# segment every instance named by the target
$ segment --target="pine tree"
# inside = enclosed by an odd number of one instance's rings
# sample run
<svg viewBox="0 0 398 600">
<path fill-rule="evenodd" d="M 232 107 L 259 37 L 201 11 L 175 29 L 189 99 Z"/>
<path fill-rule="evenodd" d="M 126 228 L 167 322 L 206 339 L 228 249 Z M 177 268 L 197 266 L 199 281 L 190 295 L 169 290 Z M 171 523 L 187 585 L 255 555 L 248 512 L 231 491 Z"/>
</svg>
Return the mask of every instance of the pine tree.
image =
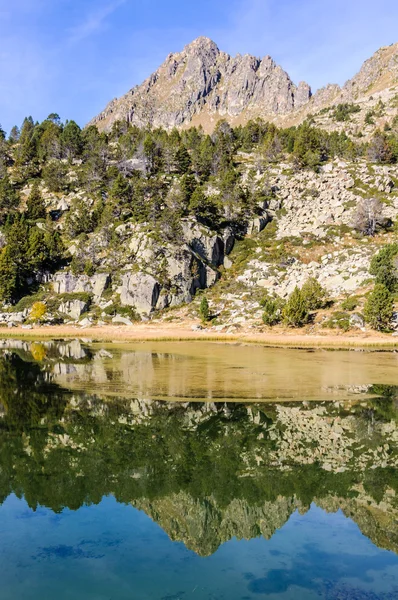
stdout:
<svg viewBox="0 0 398 600">
<path fill-rule="evenodd" d="M 201 301 L 199 311 L 201 318 L 202 322 L 207 322 L 209 319 L 210 314 L 209 311 L 209 306 L 207 298 L 204 295 Z"/>
<path fill-rule="evenodd" d="M 28 219 L 35 221 L 42 219 L 46 217 L 46 211 L 43 199 L 40 192 L 39 184 L 36 180 L 33 185 L 29 196 L 27 202 L 26 214 Z"/>
<path fill-rule="evenodd" d="M 67 158 L 72 159 L 77 157 L 81 155 L 83 147 L 83 143 L 81 131 L 80 127 L 72 120 L 67 123 L 64 128 L 61 137 L 62 142 L 63 150 Z"/>
<path fill-rule="evenodd" d="M 309 318 L 308 310 L 306 301 L 303 295 L 301 290 L 296 286 L 294 290 L 290 296 L 284 308 L 283 313 L 284 320 L 287 325 L 293 327 L 300 327 L 307 323 Z"/>
<path fill-rule="evenodd" d="M 377 283 L 368 298 L 364 308 L 364 315 L 366 320 L 371 326 L 373 328 L 380 331 L 388 328 L 392 320 L 394 304 L 394 298 L 392 294 L 384 284 Z"/>
<path fill-rule="evenodd" d="M 0 255 L 0 299 L 6 302 L 10 302 L 15 299 L 17 290 L 17 268 L 11 253 L 10 248 L 7 246 L 1 250 Z"/>
</svg>

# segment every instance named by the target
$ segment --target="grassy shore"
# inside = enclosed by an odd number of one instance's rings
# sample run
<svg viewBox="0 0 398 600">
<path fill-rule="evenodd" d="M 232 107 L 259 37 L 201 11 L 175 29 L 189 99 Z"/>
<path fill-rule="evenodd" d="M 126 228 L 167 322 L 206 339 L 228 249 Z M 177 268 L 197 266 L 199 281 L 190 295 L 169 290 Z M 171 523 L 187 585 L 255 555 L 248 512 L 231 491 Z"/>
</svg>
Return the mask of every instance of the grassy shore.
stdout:
<svg viewBox="0 0 398 600">
<path fill-rule="evenodd" d="M 19 327 L 8 329 L 0 329 L 0 338 L 43 339 L 51 339 L 70 338 L 89 339 L 93 341 L 122 342 L 166 341 L 210 341 L 230 343 L 251 343 L 269 347 L 316 348 L 348 349 L 353 348 L 390 349 L 398 348 L 398 338 L 372 331 L 366 332 L 345 333 L 325 332 L 313 334 L 302 332 L 298 333 L 297 330 L 286 330 L 255 332 L 243 329 L 241 331 L 229 334 L 206 329 L 200 330 L 192 330 L 192 324 L 172 324 L 147 323 L 128 326 L 95 326 L 84 328 L 77 326 L 64 325 L 52 326 L 35 326 L 31 329 L 23 329 Z"/>
</svg>

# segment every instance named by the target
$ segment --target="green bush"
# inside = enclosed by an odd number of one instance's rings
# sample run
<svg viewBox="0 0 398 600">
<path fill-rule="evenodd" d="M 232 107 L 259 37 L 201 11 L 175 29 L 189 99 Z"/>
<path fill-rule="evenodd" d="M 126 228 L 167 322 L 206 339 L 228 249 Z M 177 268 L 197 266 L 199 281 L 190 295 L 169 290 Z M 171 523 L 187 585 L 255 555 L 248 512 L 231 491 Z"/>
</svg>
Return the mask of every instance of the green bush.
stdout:
<svg viewBox="0 0 398 600">
<path fill-rule="evenodd" d="M 371 326 L 373 328 L 380 331 L 383 330 L 388 329 L 393 315 L 394 301 L 391 291 L 384 284 L 377 283 L 368 298 L 364 308 L 364 313 L 365 319 Z"/>
<path fill-rule="evenodd" d="M 128 306 L 123 306 L 117 302 L 115 302 L 103 309 L 104 313 L 109 316 L 116 316 L 116 314 L 120 315 L 120 316 L 128 318 L 132 320 L 140 320 L 140 318 L 135 311 L 134 307 Z"/>
<path fill-rule="evenodd" d="M 264 324 L 271 326 L 278 324 L 282 319 L 285 303 L 280 297 L 274 298 L 267 294 L 260 303 L 264 310 L 262 317 Z"/>
<path fill-rule="evenodd" d="M 348 311 L 353 311 L 358 305 L 357 297 L 355 296 L 350 296 L 352 297 L 348 297 L 342 302 L 341 306 L 343 310 Z"/>
<path fill-rule="evenodd" d="M 360 112 L 360 106 L 356 104 L 350 103 L 341 103 L 334 108 L 333 115 L 334 120 L 339 122 L 343 122 L 350 121 L 351 115 Z"/>
<path fill-rule="evenodd" d="M 301 290 L 296 286 L 289 298 L 283 310 L 283 318 L 286 325 L 293 327 L 300 327 L 307 323 L 309 319 L 309 315 L 307 303 Z"/>
<path fill-rule="evenodd" d="M 398 283 L 397 270 L 393 263 L 393 259 L 398 255 L 398 243 L 392 243 L 385 246 L 373 257 L 370 264 L 369 273 L 375 277 L 376 284 L 381 284 L 388 288 L 389 291 L 394 292 L 397 288 Z"/>
<path fill-rule="evenodd" d="M 304 300 L 306 304 L 308 310 L 316 310 L 324 306 L 327 294 L 326 291 L 319 283 L 315 278 L 309 278 L 305 283 L 302 288 L 301 292 Z"/>
<path fill-rule="evenodd" d="M 342 329 L 343 331 L 347 331 L 351 328 L 350 325 L 350 316 L 348 313 L 341 311 L 336 311 L 332 313 L 330 318 L 321 325 L 325 328 L 336 329 Z"/>
<path fill-rule="evenodd" d="M 209 306 L 207 298 L 203 296 L 200 303 L 199 312 L 202 322 L 207 322 L 209 319 L 210 314 L 209 310 Z"/>
</svg>

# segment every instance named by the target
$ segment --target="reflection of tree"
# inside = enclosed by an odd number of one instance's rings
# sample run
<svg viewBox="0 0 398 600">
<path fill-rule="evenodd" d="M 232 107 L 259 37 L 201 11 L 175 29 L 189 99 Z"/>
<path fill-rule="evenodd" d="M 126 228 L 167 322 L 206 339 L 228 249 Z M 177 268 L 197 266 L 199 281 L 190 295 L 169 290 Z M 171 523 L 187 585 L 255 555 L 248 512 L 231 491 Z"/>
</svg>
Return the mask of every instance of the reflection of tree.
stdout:
<svg viewBox="0 0 398 600">
<path fill-rule="evenodd" d="M 276 438 L 266 432 L 279 427 L 275 408 L 269 405 L 253 406 L 216 404 L 211 412 L 198 403 L 187 405 L 154 403 L 146 416 L 130 413 L 130 401 L 118 399 L 104 403 L 92 396 L 82 393 L 74 396 L 74 409 L 60 388 L 46 381 L 45 375 L 37 364 L 25 362 L 13 353 L 0 358 L 0 400 L 5 408 L 5 415 L 0 424 L 0 500 L 12 492 L 24 496 L 32 509 L 41 504 L 58 511 L 65 507 L 76 509 L 85 504 L 98 503 L 104 495 L 113 494 L 119 502 L 133 503 L 147 511 L 162 524 L 162 509 L 173 516 L 173 499 L 178 498 L 179 504 L 175 519 L 184 518 L 184 501 L 191 518 L 196 519 L 194 511 L 199 509 L 210 520 L 215 531 L 204 531 L 203 538 L 191 546 L 202 552 L 212 552 L 220 542 L 222 517 L 239 504 L 242 511 L 232 515 L 230 535 L 259 535 L 268 512 L 283 503 L 283 515 L 296 507 L 307 508 L 313 500 L 332 497 L 351 501 L 362 485 L 368 494 L 379 502 L 388 486 L 398 492 L 398 475 L 393 468 L 363 471 L 351 467 L 342 472 L 328 472 L 319 464 L 296 464 L 290 469 L 281 469 L 275 458 L 278 451 Z M 386 420 L 386 406 L 372 398 L 372 417 L 375 423 Z M 367 428 L 366 408 L 359 407 L 356 417 L 359 427 Z M 373 446 L 378 434 L 375 427 L 374 439 L 368 441 Z M 269 514 L 270 522 L 276 522 L 275 515 Z M 250 514 L 250 519 L 246 523 L 244 514 Z M 325 438 L 325 444 L 334 442 Z"/>
<path fill-rule="evenodd" d="M 6 411 L 6 422 L 9 427 L 22 430 L 37 425 L 43 417 L 50 419 L 58 419 L 62 416 L 66 401 L 66 396 L 57 385 L 46 381 L 45 375 L 37 364 L 25 362 L 15 353 L 3 355 L 0 359 L 0 401 Z"/>
</svg>

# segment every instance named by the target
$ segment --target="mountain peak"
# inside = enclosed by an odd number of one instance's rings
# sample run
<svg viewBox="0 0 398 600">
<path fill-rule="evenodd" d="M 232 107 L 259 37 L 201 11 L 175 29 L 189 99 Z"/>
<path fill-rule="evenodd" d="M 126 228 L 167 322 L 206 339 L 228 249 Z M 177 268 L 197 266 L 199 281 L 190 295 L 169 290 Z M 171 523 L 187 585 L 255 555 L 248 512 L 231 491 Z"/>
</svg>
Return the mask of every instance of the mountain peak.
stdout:
<svg viewBox="0 0 398 600">
<path fill-rule="evenodd" d="M 110 129 L 116 120 L 126 120 L 138 126 L 151 126 L 168 128 L 201 125 L 210 132 L 221 118 L 228 120 L 233 125 L 238 125 L 258 116 L 270 121 L 286 122 L 286 116 L 292 124 L 304 119 L 307 113 L 312 112 L 318 108 L 340 102 L 352 101 L 367 94 L 370 89 L 377 91 L 393 84 L 398 74 L 398 43 L 382 48 L 366 61 L 357 75 L 342 88 L 335 86 L 326 86 L 311 99 L 311 88 L 305 81 L 295 85 L 285 71 L 268 55 L 261 59 L 245 54 L 232 57 L 220 50 L 215 42 L 206 36 L 200 36 L 184 47 L 182 51 L 170 54 L 154 74 L 124 96 L 111 102 L 102 113 L 91 122 L 103 130 Z"/>
<path fill-rule="evenodd" d="M 184 51 L 192 50 L 196 50 L 215 51 L 219 52 L 219 48 L 215 42 L 209 38 L 205 36 L 200 36 L 195 39 L 184 47 Z"/>
</svg>

